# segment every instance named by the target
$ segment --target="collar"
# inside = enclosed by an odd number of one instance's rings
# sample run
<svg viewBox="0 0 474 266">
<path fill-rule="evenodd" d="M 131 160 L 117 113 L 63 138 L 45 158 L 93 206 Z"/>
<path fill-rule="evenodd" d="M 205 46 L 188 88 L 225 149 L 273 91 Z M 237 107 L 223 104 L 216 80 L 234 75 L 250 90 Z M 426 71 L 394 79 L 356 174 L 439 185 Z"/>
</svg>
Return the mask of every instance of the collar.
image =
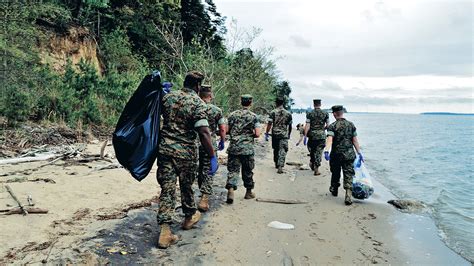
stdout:
<svg viewBox="0 0 474 266">
<path fill-rule="evenodd" d="M 193 94 L 192 93 L 198 94 L 197 93 L 197 92 L 192 89 L 184 87 L 181 89 L 185 92 Z"/>
<path fill-rule="evenodd" d="M 345 120 L 345 118 L 341 117 L 343 118 L 339 118 L 335 119 L 338 121 L 339 120 Z"/>
<path fill-rule="evenodd" d="M 249 110 L 250 108 L 250 106 L 243 106 L 243 110 Z"/>
</svg>

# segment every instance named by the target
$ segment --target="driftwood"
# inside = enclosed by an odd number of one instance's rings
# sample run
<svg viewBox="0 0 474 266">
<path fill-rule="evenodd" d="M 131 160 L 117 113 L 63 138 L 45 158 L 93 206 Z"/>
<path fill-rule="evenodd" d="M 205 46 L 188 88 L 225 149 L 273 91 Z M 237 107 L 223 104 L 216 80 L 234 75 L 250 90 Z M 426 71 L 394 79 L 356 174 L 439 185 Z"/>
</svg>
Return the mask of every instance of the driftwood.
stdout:
<svg viewBox="0 0 474 266">
<path fill-rule="evenodd" d="M 49 210 L 45 209 L 30 207 L 24 207 L 23 209 L 19 207 L 17 207 L 10 209 L 6 209 L 0 210 L 0 214 L 1 213 L 4 215 L 23 214 L 25 213 L 22 211 L 26 211 L 29 214 L 47 214 Z"/>
<path fill-rule="evenodd" d="M 302 167 L 303 163 L 297 162 L 292 162 L 290 161 L 286 163 L 287 165 L 300 167 L 301 165 Z"/>
<path fill-rule="evenodd" d="M 74 156 L 78 154 L 86 149 L 86 145 L 82 145 L 77 148 L 69 152 L 67 152 L 61 155 L 59 155 L 59 157 L 47 163 L 40 166 L 40 168 L 45 166 L 50 165 L 54 163 L 59 160 L 64 159 L 68 157 Z"/>
<path fill-rule="evenodd" d="M 49 154 L 47 155 L 40 156 L 34 157 L 27 157 L 13 158 L 0 160 L 0 165 L 7 164 L 14 164 L 32 162 L 39 161 L 43 161 L 48 160 L 54 158 L 56 158 L 62 155 L 53 154 Z"/>
<path fill-rule="evenodd" d="M 8 179 L 4 181 L 0 181 L 0 183 L 13 183 L 30 182 L 39 182 L 41 181 L 47 183 L 56 183 L 53 179 L 47 178 L 41 178 L 29 179 L 25 177 L 21 178 Z"/>
<path fill-rule="evenodd" d="M 261 198 L 257 198 L 256 201 L 261 202 L 271 203 L 286 204 L 306 204 L 309 202 L 296 200 L 278 199 L 273 199 Z"/>
<path fill-rule="evenodd" d="M 13 192 L 13 190 L 9 187 L 11 186 L 6 185 L 5 187 L 11 196 L 17 203 L 21 212 L 19 213 L 24 213 L 22 214 L 27 215 L 28 213 L 28 212 L 21 203 Z"/>
<path fill-rule="evenodd" d="M 108 141 L 108 139 L 106 139 L 102 145 L 100 151 L 100 158 L 104 159 L 105 149 L 107 145 Z"/>
</svg>

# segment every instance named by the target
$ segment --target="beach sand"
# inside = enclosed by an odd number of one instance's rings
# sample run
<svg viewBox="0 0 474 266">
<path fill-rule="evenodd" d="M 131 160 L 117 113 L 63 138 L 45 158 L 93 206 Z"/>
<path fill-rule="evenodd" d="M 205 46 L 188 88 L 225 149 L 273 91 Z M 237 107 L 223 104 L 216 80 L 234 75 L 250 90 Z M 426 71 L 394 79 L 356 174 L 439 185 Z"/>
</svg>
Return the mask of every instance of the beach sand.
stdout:
<svg viewBox="0 0 474 266">
<path fill-rule="evenodd" d="M 261 202 L 243 199 L 245 191 L 242 185 L 236 192 L 234 204 L 226 204 L 225 176 L 228 170 L 222 164 L 215 178 L 215 193 L 211 199 L 211 208 L 193 230 L 185 231 L 179 230 L 179 222 L 183 219 L 178 202 L 174 230 L 182 238 L 178 244 L 166 250 L 154 248 L 158 237 L 158 227 L 155 219 L 158 203 L 159 187 L 155 179 L 156 167 L 143 182 L 136 182 L 124 169 L 96 170 L 98 166 L 110 164 L 102 161 L 80 164 L 63 165 L 62 161 L 39 168 L 44 162 L 25 163 L 14 165 L 0 165 L 0 173 L 16 173 L 0 178 L 2 182 L 16 178 L 50 178 L 57 183 L 33 182 L 18 182 L 8 183 L 20 200 L 25 203 L 27 195 L 31 195 L 37 207 L 49 209 L 49 214 L 9 215 L 0 215 L 0 263 L 80 263 L 93 264 L 110 262 L 114 264 L 133 263 L 252 265 L 372 264 L 377 263 L 398 265 L 402 264 L 439 262 L 437 256 L 449 255 L 465 262 L 447 248 L 437 251 L 427 259 L 430 243 L 425 243 L 428 250 L 413 253 L 400 236 L 400 223 L 394 221 L 402 221 L 404 216 L 387 204 L 376 188 L 373 198 L 367 201 L 355 200 L 353 206 L 344 206 L 344 191 L 341 186 L 338 197 L 331 196 L 328 190 L 330 175 L 327 162 L 323 162 L 320 176 L 313 176 L 311 170 L 301 170 L 296 166 L 286 165 L 284 174 L 277 174 L 272 161 L 271 144 L 260 139 L 256 144 L 255 191 L 258 198 L 300 200 L 308 203 L 291 205 Z M 296 137 L 294 134 L 286 162 L 309 163 L 306 147 L 295 147 Z M 0 209 L 16 205 L 2 185 L 0 191 Z M 294 230 L 279 230 L 267 226 L 272 220 L 294 225 Z M 100 144 L 89 144 L 85 153 L 99 154 Z M 113 153 L 112 146 L 107 146 L 107 152 Z M 196 187 L 196 200 L 200 193 Z"/>
</svg>

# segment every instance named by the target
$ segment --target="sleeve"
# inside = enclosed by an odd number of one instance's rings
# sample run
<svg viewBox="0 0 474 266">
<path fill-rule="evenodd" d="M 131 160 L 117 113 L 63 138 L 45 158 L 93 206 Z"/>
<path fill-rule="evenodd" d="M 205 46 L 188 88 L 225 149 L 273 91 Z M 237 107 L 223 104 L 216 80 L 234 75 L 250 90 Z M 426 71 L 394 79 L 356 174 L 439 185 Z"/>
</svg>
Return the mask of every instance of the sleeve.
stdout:
<svg viewBox="0 0 474 266">
<path fill-rule="evenodd" d="M 269 123 L 273 123 L 275 114 L 276 113 L 272 111 L 271 113 L 270 111 L 269 117 L 267 122 Z"/>
<path fill-rule="evenodd" d="M 329 115 L 330 114 L 326 113 L 325 117 L 325 121 L 328 125 L 329 123 Z"/>
<path fill-rule="evenodd" d="M 306 123 L 310 123 L 310 113 L 306 113 Z"/>
<path fill-rule="evenodd" d="M 254 118 L 253 119 L 254 123 L 254 127 L 255 129 L 260 128 L 260 124 L 258 118 L 258 116 L 254 114 Z"/>
<path fill-rule="evenodd" d="M 209 125 L 207 118 L 207 114 L 208 106 L 203 102 L 198 102 L 193 115 L 194 127 L 195 128 L 204 127 L 208 127 Z"/>
<path fill-rule="evenodd" d="M 217 124 L 219 125 L 223 125 L 227 123 L 226 120 L 223 115 L 222 111 L 219 108 L 218 113 L 218 119 Z"/>
<path fill-rule="evenodd" d="M 327 136 L 331 136 L 333 137 L 335 136 L 335 132 L 334 125 L 332 124 L 328 127 L 327 132 Z"/>
<path fill-rule="evenodd" d="M 352 128 L 353 129 L 352 132 L 352 137 L 357 137 L 357 133 L 355 125 L 353 125 Z"/>
<path fill-rule="evenodd" d="M 288 112 L 289 119 L 288 120 L 288 125 L 291 125 L 293 122 L 292 118 L 292 114 Z"/>
</svg>

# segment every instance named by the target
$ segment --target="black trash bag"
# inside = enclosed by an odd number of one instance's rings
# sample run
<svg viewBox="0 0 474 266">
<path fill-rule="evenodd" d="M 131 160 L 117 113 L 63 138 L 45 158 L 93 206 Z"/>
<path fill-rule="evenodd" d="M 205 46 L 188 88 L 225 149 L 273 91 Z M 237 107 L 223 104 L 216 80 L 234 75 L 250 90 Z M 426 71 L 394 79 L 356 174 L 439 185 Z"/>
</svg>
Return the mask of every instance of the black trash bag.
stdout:
<svg viewBox="0 0 474 266">
<path fill-rule="evenodd" d="M 128 170 L 135 179 L 139 181 L 143 180 L 151 170 L 158 153 L 160 125 L 161 101 L 165 93 L 162 90 L 161 77 L 157 71 L 152 74 L 145 77 L 126 105 L 120 117 L 113 134 L 113 144 L 117 160 L 124 168 Z"/>
</svg>

